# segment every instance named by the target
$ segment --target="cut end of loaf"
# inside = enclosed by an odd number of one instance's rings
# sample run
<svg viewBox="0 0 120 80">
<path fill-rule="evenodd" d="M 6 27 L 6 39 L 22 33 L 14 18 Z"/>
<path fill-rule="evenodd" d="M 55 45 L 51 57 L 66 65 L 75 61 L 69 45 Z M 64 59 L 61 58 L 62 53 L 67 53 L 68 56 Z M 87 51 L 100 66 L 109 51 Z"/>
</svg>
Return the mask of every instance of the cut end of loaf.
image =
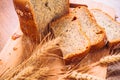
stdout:
<svg viewBox="0 0 120 80">
<path fill-rule="evenodd" d="M 31 0 L 29 1 L 31 4 L 34 12 L 35 22 L 37 23 L 39 32 L 41 32 L 41 34 L 43 34 L 44 37 L 49 31 L 48 27 L 49 29 L 49 23 L 50 23 L 54 20 L 55 20 L 68 13 L 69 11 L 69 0 Z"/>
<path fill-rule="evenodd" d="M 62 50 L 64 59 L 66 59 L 68 65 L 68 62 L 73 62 L 81 59 L 81 57 L 85 56 L 87 51 L 89 51 L 90 45 L 89 39 L 87 38 L 85 34 L 81 31 L 79 21 L 78 23 L 77 17 L 71 14 L 69 14 L 56 21 L 52 23 L 51 27 L 53 30 L 55 37 L 61 37 L 61 40 L 59 44 Z M 73 59 L 74 58 L 76 59 Z"/>
<path fill-rule="evenodd" d="M 99 26 L 96 21 L 94 17 L 87 8 L 88 7 L 81 6 L 76 8 L 75 8 L 72 13 L 78 17 L 76 18 L 78 18 L 81 25 L 81 28 L 84 33 L 85 31 L 85 33 L 90 40 L 92 48 L 94 49 L 98 49 L 103 47 L 106 43 L 106 37 L 104 29 Z"/>
<path fill-rule="evenodd" d="M 120 23 L 116 22 L 113 18 L 106 13 L 103 12 L 103 11 L 96 9 L 92 9 L 91 11 L 93 14 L 98 24 L 103 28 L 104 28 L 107 36 L 108 42 L 109 40 L 109 45 L 111 45 L 111 46 L 115 44 L 120 42 L 120 34 L 119 36 L 120 32 L 120 28 L 118 27 L 120 27 Z"/>
<path fill-rule="evenodd" d="M 87 49 L 82 52 L 79 51 L 75 53 L 70 53 L 64 57 L 65 63 L 66 65 L 71 64 L 75 64 L 82 60 L 88 53 L 90 49 L 90 47 L 86 47 L 86 48 Z"/>
<path fill-rule="evenodd" d="M 20 25 L 22 32 L 32 40 L 34 41 L 38 41 L 38 43 L 41 36 L 42 40 L 47 34 L 49 31 L 48 27 L 49 23 L 58 18 L 59 18 L 64 15 L 68 13 L 69 11 L 69 0 L 16 0 L 12 1 L 14 2 L 15 9 L 19 17 Z"/>
</svg>

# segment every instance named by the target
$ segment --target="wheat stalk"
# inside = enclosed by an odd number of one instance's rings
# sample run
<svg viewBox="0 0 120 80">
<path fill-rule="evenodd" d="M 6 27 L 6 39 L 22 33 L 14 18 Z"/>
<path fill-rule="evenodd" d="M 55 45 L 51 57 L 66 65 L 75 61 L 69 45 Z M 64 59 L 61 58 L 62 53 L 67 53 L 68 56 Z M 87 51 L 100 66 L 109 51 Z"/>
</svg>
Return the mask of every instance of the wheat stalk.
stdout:
<svg viewBox="0 0 120 80">
<path fill-rule="evenodd" d="M 99 78 L 98 77 L 87 74 L 81 74 L 87 72 L 89 70 L 98 65 L 105 65 L 119 61 L 120 61 L 120 55 L 114 55 L 110 56 L 112 55 L 101 58 L 98 62 L 91 64 L 93 65 L 88 65 L 78 69 L 75 71 L 73 70 L 75 69 L 73 69 L 69 71 L 65 73 L 67 74 L 62 75 L 64 76 L 59 79 L 60 80 L 66 78 L 68 75 L 69 78 L 73 78 L 77 80 L 104 80 Z M 81 73 L 78 73 L 79 72 Z M 70 74 L 70 75 L 69 76 L 69 74 Z"/>
<path fill-rule="evenodd" d="M 40 77 L 40 75 L 44 77 L 45 76 L 44 73 L 48 73 L 48 70 L 47 72 L 48 68 L 47 70 L 43 69 L 45 67 L 49 67 L 49 65 L 51 65 L 50 61 L 48 60 L 60 59 L 58 60 L 62 59 L 61 53 L 62 53 L 58 45 L 57 45 L 59 42 L 59 38 L 51 40 L 46 41 L 46 40 L 40 44 L 39 45 L 33 53 L 33 54 L 29 59 L 25 61 L 21 64 L 15 68 L 11 70 L 10 70 L 3 74 L 0 78 L 2 80 L 12 80 L 23 79 L 27 79 L 24 77 L 29 77 L 27 78 L 31 77 L 35 78 L 36 77 L 38 78 L 39 75 Z M 35 76 L 35 77 L 31 76 L 34 74 L 37 74 L 33 76 Z M 39 71 L 42 71 L 42 73 L 39 73 Z M 47 74 L 46 75 L 47 77 Z"/>
<path fill-rule="evenodd" d="M 74 71 L 67 77 L 70 78 L 78 80 L 105 80 L 98 77 L 92 75 L 79 73 L 76 71 Z"/>
<path fill-rule="evenodd" d="M 120 54 L 116 55 L 110 55 L 102 58 L 97 62 L 90 65 L 88 65 L 78 69 L 78 71 L 84 73 L 96 66 L 100 65 L 101 66 L 105 66 L 109 64 L 114 63 L 120 61 Z"/>
<path fill-rule="evenodd" d="M 48 67 L 44 67 L 39 69 L 35 72 L 33 73 L 35 74 L 33 74 L 27 78 L 25 79 L 30 80 L 30 79 L 33 80 L 39 80 L 41 77 L 42 79 L 47 77 L 48 75 L 47 74 L 50 69 Z"/>
<path fill-rule="evenodd" d="M 29 66 L 27 67 L 20 72 L 19 72 L 17 76 L 16 74 L 14 78 L 12 78 L 13 80 L 20 79 L 25 79 L 24 75 L 25 76 L 28 76 L 33 73 L 34 67 L 33 66 Z"/>
<path fill-rule="evenodd" d="M 120 55 L 110 55 L 112 56 L 107 56 L 103 58 L 100 59 L 99 62 L 100 65 L 105 65 L 113 63 L 120 61 Z"/>
<path fill-rule="evenodd" d="M 46 77 L 47 75 L 46 74 L 48 73 L 49 69 L 48 67 L 39 68 L 38 70 L 34 70 L 36 69 L 32 66 L 28 66 L 30 67 L 27 67 L 20 72 L 19 71 L 18 75 L 17 75 L 13 78 L 12 79 L 14 80 L 21 79 L 24 80 L 22 79 L 29 80 L 31 79 L 32 80 L 37 80 L 42 77 Z M 33 73 L 34 73 L 34 74 L 33 75 Z"/>
</svg>

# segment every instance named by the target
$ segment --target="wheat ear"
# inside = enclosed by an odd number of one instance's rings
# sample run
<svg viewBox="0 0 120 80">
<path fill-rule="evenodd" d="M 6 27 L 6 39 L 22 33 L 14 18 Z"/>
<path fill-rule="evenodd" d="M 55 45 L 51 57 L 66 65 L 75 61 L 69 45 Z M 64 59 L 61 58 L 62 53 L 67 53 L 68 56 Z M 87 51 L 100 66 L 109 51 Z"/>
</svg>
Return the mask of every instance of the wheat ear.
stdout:
<svg viewBox="0 0 120 80">
<path fill-rule="evenodd" d="M 33 66 L 29 66 L 25 68 L 20 72 L 18 73 L 19 74 L 12 78 L 13 80 L 20 79 L 25 79 L 24 75 L 25 76 L 27 76 L 32 74 L 34 69 L 34 67 Z"/>
<path fill-rule="evenodd" d="M 111 55 L 101 58 L 98 62 L 91 64 L 93 65 L 88 65 L 78 69 L 78 71 L 84 73 L 91 69 L 92 68 L 98 65 L 102 66 L 106 66 L 106 65 L 120 61 L 120 54 L 116 55 Z"/>
<path fill-rule="evenodd" d="M 120 61 L 120 55 L 110 55 L 112 56 L 107 56 L 103 58 L 100 59 L 99 62 L 100 65 L 105 65 L 113 63 Z"/>
<path fill-rule="evenodd" d="M 57 45 L 59 42 L 59 38 L 51 40 L 50 40 L 41 44 L 39 44 L 29 59 L 28 59 L 21 64 L 16 67 L 17 68 L 11 69 L 9 70 L 0 77 L 0 80 L 16 80 L 21 78 L 24 79 L 25 77 L 29 77 L 35 73 L 37 74 L 35 70 L 37 69 L 38 70 L 41 68 L 46 67 L 50 67 L 48 66 L 52 63 L 47 62 L 50 60 L 54 60 L 52 59 L 58 58 L 62 59 L 62 53 L 58 45 Z M 47 74 L 49 72 L 45 70 L 44 70 Z M 42 60 L 43 58 L 44 60 L 44 61 Z M 33 67 L 30 67 L 31 66 Z M 24 76 L 25 75 L 27 76 Z"/>
<path fill-rule="evenodd" d="M 49 70 L 49 68 L 48 67 L 44 67 L 42 68 L 41 68 L 38 70 L 33 74 L 27 78 L 25 79 L 30 80 L 30 79 L 33 80 L 39 80 L 41 77 L 42 79 L 47 77 L 48 75 L 47 74 Z"/>
<path fill-rule="evenodd" d="M 67 77 L 70 78 L 78 80 L 105 80 L 98 77 L 92 75 L 79 73 L 76 71 L 74 71 Z"/>
</svg>

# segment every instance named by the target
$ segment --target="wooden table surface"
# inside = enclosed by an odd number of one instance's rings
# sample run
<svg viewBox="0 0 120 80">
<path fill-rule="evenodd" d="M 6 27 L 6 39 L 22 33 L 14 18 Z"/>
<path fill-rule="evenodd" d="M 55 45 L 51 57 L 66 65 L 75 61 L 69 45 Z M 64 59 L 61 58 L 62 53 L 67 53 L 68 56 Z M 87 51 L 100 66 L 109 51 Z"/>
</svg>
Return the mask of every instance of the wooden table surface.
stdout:
<svg viewBox="0 0 120 80">
<path fill-rule="evenodd" d="M 19 23 L 18 18 L 15 12 L 12 0 L 0 0 L 0 52 L 4 46 L 13 33 L 16 32 L 17 28 L 19 27 Z M 107 10 L 108 14 L 110 10 L 111 13 L 109 14 L 114 16 L 114 12 L 118 17 L 120 17 L 119 12 L 120 7 L 118 3 L 120 2 L 119 0 L 115 1 L 113 0 L 109 0 L 109 3 L 108 0 L 103 0 L 105 1 L 97 0 L 100 1 L 102 3 L 103 3 L 112 7 L 111 10 L 110 8 L 108 12 Z M 81 3 L 85 1 L 85 4 L 86 2 L 89 6 L 89 1 L 92 1 L 90 0 L 69 0 L 72 2 L 77 2 Z M 89 55 L 87 59 L 87 60 L 90 59 L 91 59 L 91 63 L 92 62 L 99 60 L 92 57 L 95 56 L 95 55 L 91 54 L 93 55 Z M 104 7 L 101 3 L 101 5 L 92 4 L 90 2 L 90 7 L 94 7 L 92 6 L 95 5 L 97 8 L 104 9 Z M 97 56 L 101 57 L 107 54 L 101 54 L 99 55 L 99 51 L 98 54 L 95 53 L 97 58 Z M 100 52 L 101 53 L 101 51 L 104 51 L 103 52 L 107 50 L 105 49 L 101 50 Z M 13 64 L 15 60 L 13 58 Z M 85 60 L 82 61 L 85 62 L 86 62 L 86 58 Z M 115 13 L 114 11 L 113 9 L 115 9 Z M 4 55 L 3 53 L 2 55 Z"/>
<path fill-rule="evenodd" d="M 19 23 L 18 22 L 18 18 L 15 12 L 12 0 L 0 0 L 0 52 L 1 50 L 4 46 L 10 37 L 15 31 L 17 28 Z"/>
<path fill-rule="evenodd" d="M 119 21 L 120 23 L 120 0 L 93 0 L 95 1 L 103 3 L 106 5 L 111 6 L 113 9 L 114 7 L 114 9 L 116 13 L 117 18 L 118 16 L 117 21 Z"/>
</svg>

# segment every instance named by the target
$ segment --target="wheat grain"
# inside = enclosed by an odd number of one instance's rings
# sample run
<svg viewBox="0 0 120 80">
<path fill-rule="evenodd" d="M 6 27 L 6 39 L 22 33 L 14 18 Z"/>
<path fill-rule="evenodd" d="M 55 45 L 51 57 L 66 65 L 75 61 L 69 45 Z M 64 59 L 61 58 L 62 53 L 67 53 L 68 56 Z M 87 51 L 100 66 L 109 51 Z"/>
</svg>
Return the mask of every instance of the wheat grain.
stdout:
<svg viewBox="0 0 120 80">
<path fill-rule="evenodd" d="M 41 68 L 35 72 L 33 73 L 35 74 L 33 74 L 27 78 L 25 79 L 30 80 L 30 79 L 33 80 L 39 80 L 40 78 L 44 79 L 42 77 L 46 78 L 47 74 L 49 70 L 49 68 L 48 67 L 45 67 Z"/>
<path fill-rule="evenodd" d="M 34 67 L 33 66 L 29 66 L 27 67 L 18 73 L 13 79 L 14 80 L 20 79 L 24 79 L 26 75 L 27 76 L 28 76 L 33 73 Z"/>
<path fill-rule="evenodd" d="M 76 71 L 74 71 L 67 77 L 70 78 L 78 80 L 105 80 L 98 77 L 92 75 L 79 73 Z"/>
<path fill-rule="evenodd" d="M 24 69 L 19 73 L 18 72 L 18 76 L 17 74 L 14 78 L 11 79 L 16 80 L 22 79 L 29 80 L 31 79 L 32 80 L 37 80 L 41 77 L 46 77 L 49 70 L 49 68 L 47 67 L 40 68 L 36 71 L 32 71 L 35 69 L 37 68 L 35 68 L 30 66 L 28 67 L 27 67 Z M 27 79 L 27 77 L 28 77 L 28 78 Z"/>
<path fill-rule="evenodd" d="M 110 55 L 112 56 L 107 56 L 103 58 L 102 57 L 99 61 L 99 64 L 104 65 L 112 63 L 119 61 L 120 61 L 120 55 Z"/>
<path fill-rule="evenodd" d="M 99 66 L 103 66 L 113 63 L 120 61 L 120 55 L 119 54 L 117 55 L 110 55 L 102 58 L 97 62 L 90 65 L 88 65 L 78 69 L 77 71 L 84 73 L 96 66 L 101 65 Z"/>
</svg>

